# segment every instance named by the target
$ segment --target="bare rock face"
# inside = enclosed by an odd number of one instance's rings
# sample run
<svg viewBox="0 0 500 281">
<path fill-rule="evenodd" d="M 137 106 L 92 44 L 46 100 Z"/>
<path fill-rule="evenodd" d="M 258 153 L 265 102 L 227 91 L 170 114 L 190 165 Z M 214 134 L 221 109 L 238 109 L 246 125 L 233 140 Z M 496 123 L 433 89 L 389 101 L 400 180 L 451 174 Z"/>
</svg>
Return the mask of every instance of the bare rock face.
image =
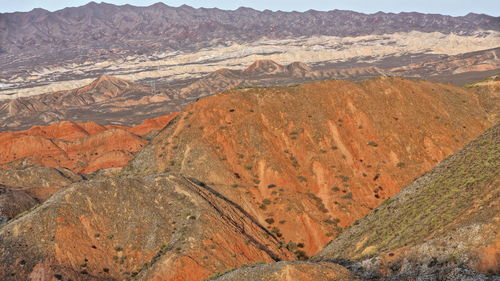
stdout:
<svg viewBox="0 0 500 281">
<path fill-rule="evenodd" d="M 0 280 L 55 280 L 129 280 L 202 280 L 217 272 L 257 262 L 269 262 L 292 258 L 292 254 L 280 246 L 277 238 L 239 207 L 204 184 L 192 179 L 163 175 L 142 178 L 125 178 L 77 183 L 55 194 L 51 198 L 28 214 L 12 221 L 0 229 Z"/>
<path fill-rule="evenodd" d="M 75 182 L 83 180 L 81 176 L 77 175 L 66 169 L 62 168 L 54 168 L 34 166 L 8 170 L 0 170 L 0 223 L 6 222 L 44 201 L 57 191 Z"/>
<path fill-rule="evenodd" d="M 0 133 L 0 140 L 2 144 L 0 148 L 0 167 L 4 169 L 11 169 L 28 164 L 52 167 L 64 167 L 78 173 L 87 174 L 100 169 L 123 167 L 133 158 L 133 154 L 146 145 L 148 134 L 156 132 L 162 128 L 175 117 L 175 113 L 153 119 L 149 119 L 134 127 L 112 126 L 103 126 L 94 122 L 79 123 L 71 122 L 56 123 L 48 126 L 36 126 L 24 131 Z"/>
<path fill-rule="evenodd" d="M 339 265 L 326 262 L 315 263 L 303 262 L 279 262 L 277 263 L 251 266 L 238 269 L 226 274 L 225 274 L 218 278 L 210 279 L 216 281 L 352 281 L 359 280 L 347 269 Z"/>
<path fill-rule="evenodd" d="M 282 239 L 283 244 L 301 258 L 317 253 L 333 237 L 414 180 L 464 144 L 476 137 L 491 125 L 487 113 L 483 110 L 474 94 L 463 89 L 452 86 L 421 81 L 412 81 L 396 78 L 379 78 L 356 83 L 341 81 L 328 81 L 308 83 L 297 86 L 242 89 L 203 99 L 187 107 L 144 148 L 122 173 L 136 175 L 170 172 L 198 178 L 214 187 L 220 193 L 240 205 L 270 230 Z"/>
<path fill-rule="evenodd" d="M 123 124 L 129 126 L 139 123 L 144 120 L 159 117 L 176 111 L 174 110 L 167 112 L 158 108 L 151 109 L 147 106 L 161 104 L 165 107 L 165 102 L 170 100 L 171 90 L 165 89 L 154 93 L 150 87 L 106 75 L 102 75 L 88 85 L 76 89 L 54 92 L 33 96 L 21 97 L 11 100 L 0 102 L 0 120 L 5 124 L 0 131 L 27 129 L 32 126 L 43 126 L 55 123 L 60 123 L 65 126 L 81 127 L 83 128 L 67 128 L 71 131 L 85 129 L 84 125 L 101 127 L 92 129 L 103 131 L 103 126 L 99 125 Z M 141 117 L 133 118 L 137 114 Z M 108 121 L 108 117 L 112 122 L 103 122 Z M 63 122 L 72 121 L 73 123 Z"/>
<path fill-rule="evenodd" d="M 19 98 L 9 103 L 8 106 L 9 116 L 21 114 L 25 115 L 30 112 L 44 111 L 64 108 L 70 106 L 84 106 L 99 103 L 119 100 L 119 97 L 141 93 L 150 93 L 150 89 L 146 86 L 109 76 L 102 75 L 88 85 L 83 87 L 72 90 L 62 91 L 56 92 L 49 95 L 42 95 L 35 97 Z"/>
<path fill-rule="evenodd" d="M 39 203 L 39 202 L 25 192 L 20 190 L 13 189 L 3 185 L 0 185 L 0 225 L 5 222 L 15 217 L 19 214 L 25 211 L 30 209 Z"/>
<path fill-rule="evenodd" d="M 118 167 L 125 166 L 133 156 L 131 153 L 139 150 L 146 145 L 147 141 L 138 136 L 121 129 L 113 128 L 98 134 L 72 141 L 67 141 L 59 139 L 53 139 L 27 133 L 6 132 L 0 135 L 0 139 L 3 145 L 0 149 L 0 163 L 4 164 L 21 159 L 24 159 L 33 165 L 38 165 L 52 167 L 65 167 L 77 173 L 89 173 L 101 168 Z"/>
<path fill-rule="evenodd" d="M 344 232 L 313 258 L 317 261 L 334 260 L 343 262 L 356 272 L 365 277 L 383 280 L 445 280 L 497 280 L 500 273 L 500 189 L 500 177 L 498 171 L 500 163 L 500 125 L 497 124 L 475 140 L 443 161 L 433 169 L 402 190 L 399 194 L 384 202 L 369 215 Z"/>
</svg>

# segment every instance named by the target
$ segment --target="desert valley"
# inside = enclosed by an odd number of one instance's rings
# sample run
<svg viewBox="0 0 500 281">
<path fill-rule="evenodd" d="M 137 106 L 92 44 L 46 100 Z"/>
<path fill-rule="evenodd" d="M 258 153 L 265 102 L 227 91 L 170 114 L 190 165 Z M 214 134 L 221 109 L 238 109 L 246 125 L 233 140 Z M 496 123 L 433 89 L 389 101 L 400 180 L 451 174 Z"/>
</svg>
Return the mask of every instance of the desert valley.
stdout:
<svg viewBox="0 0 500 281">
<path fill-rule="evenodd" d="M 35 9 L 29 12 L 0 13 L 0 280 L 74 281 L 161 280 L 167 281 L 236 280 L 250 281 L 447 280 L 500 280 L 500 17 L 472 13 L 462 16 L 402 12 L 365 14 L 346 10 L 291 12 L 250 9 L 225 10 L 214 8 L 173 7 L 160 3 L 144 7 L 91 2 L 86 5 L 54 11 Z"/>
</svg>

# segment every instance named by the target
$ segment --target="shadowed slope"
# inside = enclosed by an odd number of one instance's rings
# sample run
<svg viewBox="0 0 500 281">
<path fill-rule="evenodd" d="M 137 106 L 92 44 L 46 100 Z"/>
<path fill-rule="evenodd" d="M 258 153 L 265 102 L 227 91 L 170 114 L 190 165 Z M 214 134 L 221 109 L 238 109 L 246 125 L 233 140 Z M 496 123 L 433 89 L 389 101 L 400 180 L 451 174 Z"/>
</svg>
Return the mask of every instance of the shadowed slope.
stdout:
<svg viewBox="0 0 500 281">
<path fill-rule="evenodd" d="M 278 240 L 252 219 L 224 198 L 192 180 L 172 176 L 161 175 L 144 178 L 127 178 L 77 183 L 54 195 L 43 204 L 28 214 L 12 221 L 0 229 L 0 280 L 52 280 L 56 275 L 65 280 L 122 280 L 127 279 L 176 281 L 201 280 L 217 272 L 259 261 L 268 262 L 291 258 L 285 249 L 279 249 Z"/>
<path fill-rule="evenodd" d="M 340 265 L 329 263 L 283 262 L 241 268 L 211 280 L 224 281 L 353 281 L 358 280 L 354 275 Z"/>
<path fill-rule="evenodd" d="M 28 210 L 39 203 L 44 201 L 48 198 L 55 192 L 75 182 L 83 180 L 81 176 L 77 175 L 66 169 L 62 168 L 54 168 L 33 166 L 22 169 L 0 170 L 0 224 L 7 221 Z"/>
<path fill-rule="evenodd" d="M 472 280 L 467 277 L 477 275 L 466 268 L 472 268 L 484 273 L 500 274 L 500 172 L 500 124 L 497 124 L 481 136 L 442 162 L 436 167 L 404 189 L 396 196 L 386 201 L 369 215 L 344 232 L 316 256 L 313 260 L 350 260 L 358 263 L 357 270 L 366 276 L 388 276 L 400 280 L 413 280 L 418 277 L 431 276 L 431 280 Z"/>
</svg>

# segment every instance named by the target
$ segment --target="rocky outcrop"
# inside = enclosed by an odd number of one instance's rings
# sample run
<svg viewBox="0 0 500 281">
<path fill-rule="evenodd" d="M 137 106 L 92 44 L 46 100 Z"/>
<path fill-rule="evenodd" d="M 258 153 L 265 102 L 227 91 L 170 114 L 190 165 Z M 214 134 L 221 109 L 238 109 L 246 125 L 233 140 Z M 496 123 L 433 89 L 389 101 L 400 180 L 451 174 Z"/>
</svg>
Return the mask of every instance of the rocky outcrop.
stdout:
<svg viewBox="0 0 500 281">
<path fill-rule="evenodd" d="M 367 278 L 377 278 L 381 280 L 452 280 L 490 280 L 486 275 L 498 277 L 500 266 L 500 235 L 500 199 L 498 168 L 500 164 L 500 125 L 499 123 L 475 140 L 443 161 L 439 165 L 404 189 L 397 195 L 385 201 L 368 216 L 360 220 L 334 240 L 313 259 L 319 261 L 334 260 L 343 262 L 356 272 Z"/>
<path fill-rule="evenodd" d="M 478 97 L 481 104 L 489 114 L 491 122 L 496 122 L 500 121 L 500 74 L 496 74 L 476 82 L 468 84 L 466 87 L 476 93 Z"/>
<path fill-rule="evenodd" d="M 151 144 L 141 151 L 122 173 L 136 175 L 170 172 L 197 178 L 209 184 L 222 194 L 243 207 L 271 231 L 281 238 L 284 245 L 295 252 L 299 259 L 318 252 L 325 243 L 355 221 L 367 214 L 381 202 L 391 197 L 415 178 L 430 169 L 461 146 L 476 137 L 491 125 L 473 93 L 453 86 L 419 81 L 415 82 L 397 78 L 378 78 L 356 83 L 341 81 L 328 81 L 309 83 L 297 86 L 241 89 L 203 99 L 187 107 L 152 140 Z"/>
<path fill-rule="evenodd" d="M 174 281 L 202 280 L 213 274 L 246 264 L 290 259 L 291 255 L 285 248 L 281 248 L 278 239 L 239 207 L 203 183 L 193 179 L 163 175 L 156 175 L 143 178 L 120 178 L 101 181 L 89 181 L 75 184 L 57 193 L 29 214 L 11 221 L 0 229 L 0 280 L 26 280 L 35 278 L 39 280 L 159 280 Z"/>
</svg>

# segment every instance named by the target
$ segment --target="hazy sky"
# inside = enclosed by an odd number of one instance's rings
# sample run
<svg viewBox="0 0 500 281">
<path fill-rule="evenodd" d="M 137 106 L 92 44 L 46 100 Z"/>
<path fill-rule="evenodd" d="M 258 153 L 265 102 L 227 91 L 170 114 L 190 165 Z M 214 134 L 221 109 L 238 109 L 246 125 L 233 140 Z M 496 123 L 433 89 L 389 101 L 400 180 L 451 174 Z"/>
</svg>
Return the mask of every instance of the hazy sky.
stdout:
<svg viewBox="0 0 500 281">
<path fill-rule="evenodd" d="M 500 0 L 388 0 L 245 0 L 169 0 L 167 1 L 161 1 L 170 6 L 178 6 L 185 4 L 195 7 L 217 7 L 223 9 L 235 9 L 241 6 L 250 7 L 260 10 L 268 9 L 272 10 L 297 11 L 304 11 L 309 9 L 322 10 L 328 10 L 339 9 L 352 10 L 367 13 L 374 13 L 378 11 L 391 12 L 399 12 L 403 11 L 408 12 L 414 11 L 426 13 L 437 13 L 451 15 L 464 15 L 470 12 L 483 13 L 495 16 L 499 16 L 500 12 Z M 42 8 L 53 11 L 67 7 L 85 5 L 90 0 L 0 0 L 0 12 L 27 11 L 37 8 Z M 107 0 L 106 2 L 116 4 L 130 4 L 138 6 L 146 6 L 160 1 L 160 0 Z"/>
</svg>

